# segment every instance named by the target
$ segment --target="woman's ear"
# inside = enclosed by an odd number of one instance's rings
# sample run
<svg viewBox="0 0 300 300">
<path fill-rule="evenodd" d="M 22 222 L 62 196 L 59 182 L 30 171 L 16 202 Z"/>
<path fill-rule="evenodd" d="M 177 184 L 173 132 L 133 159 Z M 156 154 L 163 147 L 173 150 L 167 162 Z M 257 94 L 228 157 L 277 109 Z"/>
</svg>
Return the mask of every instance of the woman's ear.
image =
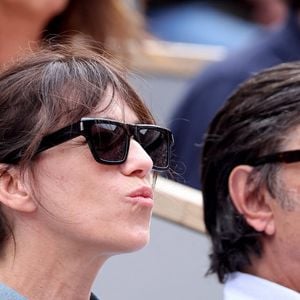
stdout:
<svg viewBox="0 0 300 300">
<path fill-rule="evenodd" d="M 256 186 L 254 182 L 250 180 L 250 175 L 253 170 L 253 167 L 246 165 L 237 165 L 232 171 L 229 177 L 229 192 L 234 205 L 239 212 L 245 219 L 249 226 L 250 226 L 259 232 L 263 232 L 268 235 L 273 235 L 275 232 L 275 226 L 274 217 L 272 209 L 273 208 L 269 205 L 270 195 L 263 186 L 259 191 L 256 191 Z"/>
<path fill-rule="evenodd" d="M 12 167 L 1 172 L 0 179 L 0 203 L 13 210 L 24 212 L 32 212 L 36 210 L 37 206 L 26 186 L 23 181 L 20 172 L 17 168 Z"/>
</svg>

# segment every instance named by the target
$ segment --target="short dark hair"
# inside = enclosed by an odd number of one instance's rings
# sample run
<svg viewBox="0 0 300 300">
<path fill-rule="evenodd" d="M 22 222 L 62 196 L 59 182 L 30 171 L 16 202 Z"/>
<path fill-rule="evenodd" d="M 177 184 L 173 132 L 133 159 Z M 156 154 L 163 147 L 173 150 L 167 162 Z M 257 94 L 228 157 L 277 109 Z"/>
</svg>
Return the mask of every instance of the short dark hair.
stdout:
<svg viewBox="0 0 300 300">
<path fill-rule="evenodd" d="M 296 126 L 300 124 L 300 62 L 286 63 L 263 71 L 254 76 L 240 86 L 233 94 L 211 122 L 205 141 L 202 157 L 202 185 L 204 204 L 204 217 L 207 230 L 212 240 L 212 246 L 211 263 L 209 272 L 217 272 L 220 281 L 224 282 L 228 273 L 236 271 L 243 271 L 245 267 L 251 264 L 251 256 L 255 255 L 260 256 L 263 250 L 261 242 L 262 234 L 258 232 L 248 225 L 243 217 L 235 208 L 230 197 L 228 186 L 228 177 L 235 166 L 252 161 L 263 155 L 279 151 L 282 147 L 285 136 Z M 266 164 L 254 168 L 249 180 L 254 181 L 256 193 L 264 185 L 272 196 L 276 195 L 276 183 L 275 176 L 279 167 L 275 164 Z"/>
</svg>

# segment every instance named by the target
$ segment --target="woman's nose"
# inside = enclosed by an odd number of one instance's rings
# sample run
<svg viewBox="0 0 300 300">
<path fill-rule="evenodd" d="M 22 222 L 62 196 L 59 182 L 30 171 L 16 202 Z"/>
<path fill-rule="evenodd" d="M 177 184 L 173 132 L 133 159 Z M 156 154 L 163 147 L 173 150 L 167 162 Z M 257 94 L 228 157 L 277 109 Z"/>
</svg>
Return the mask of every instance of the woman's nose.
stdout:
<svg viewBox="0 0 300 300">
<path fill-rule="evenodd" d="M 126 175 L 135 174 L 139 176 L 140 177 L 144 177 L 148 175 L 151 171 L 153 166 L 153 162 L 151 158 L 138 142 L 131 138 L 130 142 L 128 154 L 126 161 L 121 165 L 121 169 L 124 174 Z"/>
</svg>

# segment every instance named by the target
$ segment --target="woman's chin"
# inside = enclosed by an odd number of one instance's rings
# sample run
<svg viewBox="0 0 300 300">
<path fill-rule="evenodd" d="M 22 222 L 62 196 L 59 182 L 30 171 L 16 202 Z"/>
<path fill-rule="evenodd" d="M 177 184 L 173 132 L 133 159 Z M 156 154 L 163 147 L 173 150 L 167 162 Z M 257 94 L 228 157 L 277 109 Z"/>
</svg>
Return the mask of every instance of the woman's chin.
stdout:
<svg viewBox="0 0 300 300">
<path fill-rule="evenodd" d="M 150 238 L 150 234 L 149 230 L 143 230 L 145 231 L 141 231 L 128 235 L 126 239 L 123 243 L 120 243 L 119 249 L 117 249 L 116 254 L 127 253 L 134 252 L 139 250 L 145 247 L 149 242 Z"/>
</svg>

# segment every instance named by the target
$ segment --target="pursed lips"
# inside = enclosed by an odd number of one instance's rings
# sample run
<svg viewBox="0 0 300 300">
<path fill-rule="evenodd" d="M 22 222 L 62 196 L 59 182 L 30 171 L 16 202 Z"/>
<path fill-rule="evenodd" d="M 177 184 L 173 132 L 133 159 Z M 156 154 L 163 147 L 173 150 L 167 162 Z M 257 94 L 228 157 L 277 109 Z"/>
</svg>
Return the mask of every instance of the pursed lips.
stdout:
<svg viewBox="0 0 300 300">
<path fill-rule="evenodd" d="M 127 200 L 132 203 L 149 207 L 153 208 L 153 192 L 152 188 L 145 186 L 143 186 L 129 193 L 126 197 Z"/>
</svg>

